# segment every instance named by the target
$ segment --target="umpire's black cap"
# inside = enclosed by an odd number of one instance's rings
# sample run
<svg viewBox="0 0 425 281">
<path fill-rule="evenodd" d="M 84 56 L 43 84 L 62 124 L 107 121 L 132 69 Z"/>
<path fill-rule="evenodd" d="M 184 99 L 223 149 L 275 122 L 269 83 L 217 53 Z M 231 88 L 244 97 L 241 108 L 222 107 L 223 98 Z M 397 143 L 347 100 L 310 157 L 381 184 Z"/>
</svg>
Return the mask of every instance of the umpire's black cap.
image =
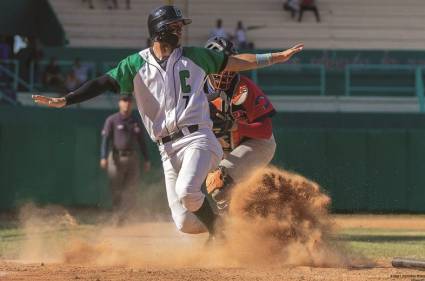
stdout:
<svg viewBox="0 0 425 281">
<path fill-rule="evenodd" d="M 182 21 L 184 25 L 190 24 L 193 20 L 184 17 L 181 11 L 178 7 L 171 5 L 165 5 L 155 9 L 149 14 L 148 21 L 148 26 L 150 37 L 153 38 L 161 32 L 164 28 L 167 25 L 174 22 Z"/>
</svg>

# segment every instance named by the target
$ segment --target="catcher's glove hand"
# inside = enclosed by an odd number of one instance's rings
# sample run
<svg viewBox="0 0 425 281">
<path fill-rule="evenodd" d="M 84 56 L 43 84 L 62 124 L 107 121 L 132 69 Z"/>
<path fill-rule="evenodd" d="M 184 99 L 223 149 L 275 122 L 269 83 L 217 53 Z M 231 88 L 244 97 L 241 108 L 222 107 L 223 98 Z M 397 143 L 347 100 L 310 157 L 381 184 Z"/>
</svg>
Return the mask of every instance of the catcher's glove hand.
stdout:
<svg viewBox="0 0 425 281">
<path fill-rule="evenodd" d="M 225 167 L 219 166 L 216 170 L 208 174 L 206 181 L 206 187 L 208 194 L 210 194 L 213 200 L 216 202 L 218 210 L 224 213 L 229 206 L 230 200 L 230 195 L 232 186 L 234 186 L 234 182 L 232 178 L 228 175 Z"/>
<path fill-rule="evenodd" d="M 222 167 L 220 167 L 215 170 L 207 175 L 206 182 L 206 188 L 208 193 L 210 194 L 216 190 L 216 189 L 220 189 L 224 187 L 225 183 L 225 175 L 223 170 Z"/>
<path fill-rule="evenodd" d="M 210 106 L 210 116 L 213 122 L 213 131 L 217 138 L 218 138 L 226 134 L 231 130 L 233 126 L 235 121 L 231 114 L 227 114 L 222 112 L 218 110 L 213 106 Z"/>
</svg>

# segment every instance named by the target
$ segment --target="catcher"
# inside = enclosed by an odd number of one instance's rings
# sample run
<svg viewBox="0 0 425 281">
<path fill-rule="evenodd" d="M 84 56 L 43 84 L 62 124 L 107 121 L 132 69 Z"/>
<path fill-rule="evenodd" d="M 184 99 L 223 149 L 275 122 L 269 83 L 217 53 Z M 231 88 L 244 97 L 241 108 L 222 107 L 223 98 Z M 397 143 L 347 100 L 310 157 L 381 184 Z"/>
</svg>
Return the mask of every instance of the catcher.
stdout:
<svg viewBox="0 0 425 281">
<path fill-rule="evenodd" d="M 222 146 L 224 153 L 224 157 L 219 164 L 218 168 L 209 174 L 206 179 L 206 185 L 207 191 L 212 197 L 216 203 L 219 211 L 225 211 L 229 205 L 230 197 L 230 192 L 235 182 L 239 182 L 246 178 L 256 168 L 266 166 L 274 156 L 276 145 L 272 130 L 272 122 L 271 118 L 275 113 L 274 107 L 259 87 L 246 77 L 234 72 L 224 71 L 220 73 L 208 75 L 207 80 L 204 86 L 207 94 L 210 106 L 210 115 L 213 122 L 213 131 Z M 227 55 L 235 55 L 237 51 L 232 42 L 224 38 L 215 37 L 207 41 L 205 47 L 212 50 L 223 52 Z"/>
</svg>

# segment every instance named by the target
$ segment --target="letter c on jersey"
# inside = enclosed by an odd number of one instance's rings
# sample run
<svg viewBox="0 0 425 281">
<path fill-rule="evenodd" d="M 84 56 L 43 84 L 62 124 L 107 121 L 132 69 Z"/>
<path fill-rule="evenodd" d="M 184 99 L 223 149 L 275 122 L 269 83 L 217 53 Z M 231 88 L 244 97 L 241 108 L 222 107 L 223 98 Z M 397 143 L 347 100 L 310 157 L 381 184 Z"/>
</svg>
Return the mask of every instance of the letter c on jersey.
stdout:
<svg viewBox="0 0 425 281">
<path fill-rule="evenodd" d="M 182 70 L 179 72 L 181 87 L 183 93 L 190 93 L 191 91 L 191 86 L 187 84 L 186 78 L 187 80 L 190 76 L 190 72 L 187 70 Z"/>
</svg>

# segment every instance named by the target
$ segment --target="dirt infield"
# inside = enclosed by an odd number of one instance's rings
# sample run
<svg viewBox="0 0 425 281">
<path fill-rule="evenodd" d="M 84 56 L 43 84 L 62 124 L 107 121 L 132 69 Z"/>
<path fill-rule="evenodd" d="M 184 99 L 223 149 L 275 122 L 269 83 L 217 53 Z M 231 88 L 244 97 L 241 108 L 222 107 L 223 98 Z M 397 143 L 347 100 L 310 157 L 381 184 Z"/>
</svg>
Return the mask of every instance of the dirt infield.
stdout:
<svg viewBox="0 0 425 281">
<path fill-rule="evenodd" d="M 178 233 L 172 223 L 144 223 L 120 228 L 106 227 L 98 227 L 85 231 L 81 231 L 64 237 L 51 239 L 47 233 L 32 233 L 23 242 L 18 261 L 4 260 L 0 262 L 0 280 L 184 280 L 351 280 L 355 281 L 366 280 L 418 280 L 425 278 L 423 271 L 392 268 L 388 259 L 375 261 L 372 267 L 326 267 L 286 266 L 225 265 L 229 261 L 211 260 L 216 256 L 207 254 L 204 247 L 205 235 L 185 235 Z M 370 216 L 369 219 L 392 221 L 381 217 Z M 344 220 L 343 216 L 337 216 L 337 221 Z M 359 221 L 363 222 L 363 218 L 359 217 Z M 94 244 L 86 244 L 91 240 Z"/>
<path fill-rule="evenodd" d="M 34 264 L 27 265 L 12 263 L 0 263 L 0 280 L 94 280 L 153 280 L 157 281 L 174 280 L 205 280 L 209 281 L 216 280 L 254 280 L 258 281 L 291 280 L 348 280 L 353 281 L 376 280 L 418 280 L 425 277 L 421 272 L 412 270 L 399 270 L 384 266 L 376 267 L 372 269 L 353 269 L 315 268 L 307 267 L 285 268 L 182 268 L 148 268 L 116 266 L 78 266 L 59 264 L 46 264 L 48 265 Z"/>
<path fill-rule="evenodd" d="M 243 197 L 240 189 L 235 189 L 235 196 L 226 225 L 226 240 L 205 246 L 207 235 L 189 235 L 178 232 L 173 223 L 166 221 L 146 222 L 117 227 L 109 223 L 81 224 L 63 208 L 57 207 L 39 208 L 30 204 L 21 210 L 18 228 L 2 230 L 0 238 L 0 281 L 9 280 L 301 280 L 425 280 L 423 271 L 392 268 L 388 256 L 380 256 L 379 247 L 391 247 L 391 242 L 402 248 L 409 243 L 415 247 L 412 252 L 422 255 L 425 224 L 423 216 L 362 216 L 344 215 L 332 216 L 328 214 L 329 197 L 321 192 L 318 185 L 300 176 L 275 169 L 269 169 L 255 176 L 244 186 Z M 378 247 L 377 255 L 372 259 L 353 249 L 353 245 L 360 249 Z M 375 237 L 373 228 L 380 231 Z M 405 236 L 402 230 L 410 231 Z M 398 253 L 397 249 L 389 254 Z M 392 229 L 392 233 L 385 232 Z"/>
</svg>

